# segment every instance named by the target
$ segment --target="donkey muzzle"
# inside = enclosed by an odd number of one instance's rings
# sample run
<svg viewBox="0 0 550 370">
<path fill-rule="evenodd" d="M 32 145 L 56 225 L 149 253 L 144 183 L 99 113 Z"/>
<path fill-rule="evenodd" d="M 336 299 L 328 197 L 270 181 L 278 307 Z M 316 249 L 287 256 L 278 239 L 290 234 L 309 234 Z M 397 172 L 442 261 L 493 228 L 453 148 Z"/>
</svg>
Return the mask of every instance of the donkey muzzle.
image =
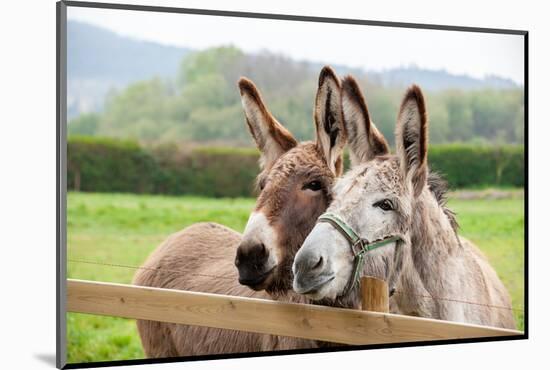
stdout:
<svg viewBox="0 0 550 370">
<path fill-rule="evenodd" d="M 312 249 L 300 254 L 299 258 L 295 259 L 293 267 L 294 273 L 293 289 L 300 294 L 311 294 L 316 292 L 327 283 L 333 280 L 335 275 L 327 264 L 327 258 L 324 256 L 316 249 Z"/>
<path fill-rule="evenodd" d="M 238 247 L 235 262 L 239 275 L 239 283 L 250 287 L 256 290 L 261 290 L 264 284 L 273 271 L 276 266 L 272 266 L 271 260 L 267 249 L 264 244 L 256 242 L 245 241 Z"/>
</svg>

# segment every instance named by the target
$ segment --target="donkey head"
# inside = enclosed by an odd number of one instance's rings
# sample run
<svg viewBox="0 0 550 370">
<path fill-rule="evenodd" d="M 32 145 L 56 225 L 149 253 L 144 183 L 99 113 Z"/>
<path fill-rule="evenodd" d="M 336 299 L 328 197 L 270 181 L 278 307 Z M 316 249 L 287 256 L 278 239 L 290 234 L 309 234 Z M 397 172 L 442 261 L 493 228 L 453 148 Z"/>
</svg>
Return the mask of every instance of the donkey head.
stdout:
<svg viewBox="0 0 550 370">
<path fill-rule="evenodd" d="M 413 213 L 417 218 L 420 202 L 429 201 L 437 202 L 435 195 L 428 190 L 427 145 L 428 125 L 424 98 L 420 89 L 415 85 L 409 88 L 402 102 L 397 121 L 396 136 L 397 156 L 388 155 L 388 149 L 369 119 L 368 112 L 354 80 L 349 76 L 343 83 L 343 99 L 344 121 L 350 135 L 350 151 L 356 160 L 353 167 L 333 188 L 333 201 L 328 210 L 342 220 L 366 241 L 372 242 L 392 236 L 400 239 L 365 253 L 364 258 L 365 263 L 359 273 L 386 279 L 391 288 L 399 275 L 404 254 L 403 247 L 410 244 L 411 230 L 413 226 Z M 352 281 L 356 261 L 349 242 L 332 224 L 322 222 L 317 224 L 297 254 L 294 264 L 294 289 L 314 299 L 341 299 Z"/>
<path fill-rule="evenodd" d="M 295 253 L 313 227 L 318 216 L 323 213 L 331 201 L 330 192 L 334 178 L 341 175 L 343 168 L 342 152 L 346 139 L 341 107 L 341 86 L 339 80 L 330 67 L 324 67 L 321 72 L 314 110 L 314 118 L 317 134 L 316 142 L 308 142 L 298 143 L 293 137 L 271 114 L 266 107 L 258 91 L 252 82 L 244 78 L 239 81 L 239 85 L 247 124 L 261 154 L 260 164 L 262 169 L 256 180 L 260 191 L 254 211 L 251 215 L 245 229 L 241 243 L 238 248 L 235 261 L 239 274 L 239 282 L 256 290 L 264 289 L 271 293 L 283 293 L 292 288 L 292 273 L 291 268 Z"/>
</svg>

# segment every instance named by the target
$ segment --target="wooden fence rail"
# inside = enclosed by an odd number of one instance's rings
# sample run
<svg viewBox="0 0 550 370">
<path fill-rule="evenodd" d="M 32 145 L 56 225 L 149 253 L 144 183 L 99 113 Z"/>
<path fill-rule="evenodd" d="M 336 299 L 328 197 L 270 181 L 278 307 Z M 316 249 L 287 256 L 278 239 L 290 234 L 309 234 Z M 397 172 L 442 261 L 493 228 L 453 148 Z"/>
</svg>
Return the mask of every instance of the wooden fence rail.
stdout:
<svg viewBox="0 0 550 370">
<path fill-rule="evenodd" d="M 73 312 L 204 326 L 302 338 L 356 345 L 467 338 L 523 335 L 519 331 L 384 313 L 337 308 L 305 304 L 287 303 L 258 299 L 119 284 L 68 279 L 67 289 L 67 310 Z"/>
</svg>

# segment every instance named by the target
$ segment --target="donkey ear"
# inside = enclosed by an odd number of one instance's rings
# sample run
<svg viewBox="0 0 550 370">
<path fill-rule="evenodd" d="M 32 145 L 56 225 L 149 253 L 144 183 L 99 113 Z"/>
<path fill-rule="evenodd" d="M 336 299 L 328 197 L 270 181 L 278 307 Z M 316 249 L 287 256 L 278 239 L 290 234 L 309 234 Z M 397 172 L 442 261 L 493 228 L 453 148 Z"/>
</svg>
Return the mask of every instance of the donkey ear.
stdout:
<svg viewBox="0 0 550 370">
<path fill-rule="evenodd" d="M 379 155 L 389 154 L 389 146 L 383 135 L 379 132 L 375 125 L 371 122 L 366 102 L 357 82 L 353 77 L 349 75 L 344 78 L 342 86 L 343 90 L 342 102 L 344 122 L 348 137 L 348 142 L 350 149 L 350 158 L 352 166 L 368 161 Z"/>
<path fill-rule="evenodd" d="M 343 122 L 341 94 L 342 95 L 340 82 L 332 68 L 326 66 L 321 70 L 315 104 L 314 118 L 316 126 L 317 142 L 317 146 L 321 151 L 329 167 L 334 174 L 338 176 L 343 172 L 343 162 L 342 155 L 347 136 Z"/>
<path fill-rule="evenodd" d="M 240 91 L 242 104 L 245 114 L 246 122 L 258 148 L 261 152 L 260 164 L 262 168 L 269 168 L 282 154 L 296 146 L 297 142 L 289 131 L 280 124 L 273 116 L 266 107 L 258 90 L 252 81 L 241 76 L 238 83 Z"/>
<path fill-rule="evenodd" d="M 412 183 L 415 197 L 419 195 L 426 184 L 427 178 L 427 160 L 428 126 L 427 115 L 424 97 L 420 88 L 416 85 L 412 85 L 407 91 L 401 105 L 398 118 L 396 130 L 396 138 L 397 154 L 400 160 L 401 165 L 401 169 L 407 180 Z"/>
</svg>

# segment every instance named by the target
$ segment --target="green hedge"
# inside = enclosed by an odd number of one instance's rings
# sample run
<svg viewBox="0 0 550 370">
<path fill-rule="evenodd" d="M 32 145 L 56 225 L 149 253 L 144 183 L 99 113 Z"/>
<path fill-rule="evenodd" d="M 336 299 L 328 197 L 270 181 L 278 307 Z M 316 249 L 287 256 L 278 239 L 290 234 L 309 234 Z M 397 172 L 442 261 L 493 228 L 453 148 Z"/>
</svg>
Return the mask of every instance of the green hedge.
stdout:
<svg viewBox="0 0 550 370">
<path fill-rule="evenodd" d="M 135 142 L 110 139 L 100 139 L 85 137 L 73 137 L 68 140 L 67 154 L 68 170 L 68 189 L 99 192 L 117 192 L 150 193 L 155 191 L 152 180 L 152 175 L 157 169 L 157 163 L 154 157 Z"/>
<path fill-rule="evenodd" d="M 449 145 L 435 145 L 430 148 L 428 156 L 428 162 L 432 170 L 442 173 L 453 188 L 495 186 L 507 186 L 520 187 L 524 185 L 524 146 L 479 146 L 459 144 L 451 144 Z"/>
<path fill-rule="evenodd" d="M 81 137 L 69 137 L 67 150 L 68 162 L 68 189 L 80 191 L 176 194 L 191 194 L 215 197 L 230 197 L 249 196 L 253 194 L 255 176 L 258 172 L 258 162 L 259 156 L 257 150 L 219 147 L 200 147 L 188 150 L 170 144 L 146 149 L 131 141 L 119 141 L 112 139 Z"/>
<path fill-rule="evenodd" d="M 68 188 L 72 190 L 102 192 L 116 192 L 178 194 L 190 194 L 217 197 L 235 197 L 252 195 L 255 176 L 258 172 L 258 152 L 254 149 L 215 147 L 186 148 L 172 144 L 153 147 L 143 147 L 134 142 L 110 139 L 83 137 L 70 137 L 68 143 Z M 445 176 L 452 188 L 496 186 L 524 186 L 524 151 L 522 146 L 479 146 L 459 144 L 451 145 L 432 145 L 429 154 L 430 167 Z"/>
<path fill-rule="evenodd" d="M 222 148 L 211 148 L 201 147 L 187 151 L 183 151 L 172 145 L 152 149 L 153 156 L 157 159 L 157 170 L 154 177 L 154 193 L 173 194 L 192 194 L 216 197 L 229 197 L 250 196 L 253 192 L 254 181 L 258 171 L 258 152 L 254 149 Z"/>
</svg>

